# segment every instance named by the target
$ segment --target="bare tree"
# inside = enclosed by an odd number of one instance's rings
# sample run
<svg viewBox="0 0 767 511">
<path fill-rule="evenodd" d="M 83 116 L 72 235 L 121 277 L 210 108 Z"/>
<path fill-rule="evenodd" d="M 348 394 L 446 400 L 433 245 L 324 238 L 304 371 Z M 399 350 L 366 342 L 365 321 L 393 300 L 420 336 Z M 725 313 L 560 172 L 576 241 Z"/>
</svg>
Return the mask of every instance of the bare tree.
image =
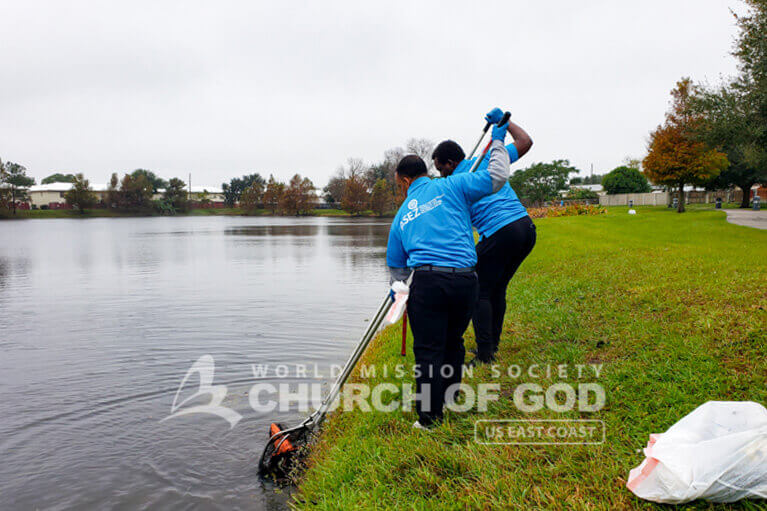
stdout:
<svg viewBox="0 0 767 511">
<path fill-rule="evenodd" d="M 427 170 L 431 170 L 434 168 L 431 156 L 434 148 L 434 143 L 428 139 L 422 138 L 411 138 L 406 143 L 407 151 L 412 154 L 415 154 L 422 158 L 426 164 Z"/>
<path fill-rule="evenodd" d="M 367 166 L 362 158 L 348 158 L 346 168 L 342 167 L 338 169 L 347 177 L 351 177 L 362 176 L 366 170 Z"/>
<path fill-rule="evenodd" d="M 342 169 L 339 169 L 337 173 L 332 177 L 330 179 L 328 183 L 323 189 L 325 201 L 330 204 L 335 204 L 340 203 L 343 195 L 346 182 Z"/>
</svg>

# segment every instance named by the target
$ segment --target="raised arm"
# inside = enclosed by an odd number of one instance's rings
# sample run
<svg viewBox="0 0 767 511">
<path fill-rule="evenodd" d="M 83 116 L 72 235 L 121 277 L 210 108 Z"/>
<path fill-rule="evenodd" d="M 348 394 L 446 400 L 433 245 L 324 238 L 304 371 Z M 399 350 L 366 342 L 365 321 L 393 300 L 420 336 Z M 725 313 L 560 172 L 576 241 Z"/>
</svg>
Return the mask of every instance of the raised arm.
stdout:
<svg viewBox="0 0 767 511">
<path fill-rule="evenodd" d="M 501 131 L 501 128 L 494 127 L 493 138 L 490 149 L 490 158 L 487 170 L 490 175 L 492 184 L 492 189 L 493 193 L 499 191 L 509 179 L 510 171 L 510 162 L 509 153 L 504 145 L 502 137 L 496 138 L 495 130 Z"/>
<path fill-rule="evenodd" d="M 506 123 L 500 127 L 496 126 L 493 127 L 491 144 L 489 150 L 489 160 L 486 168 L 481 168 L 475 172 L 469 172 L 451 175 L 446 180 L 463 198 L 469 204 L 473 203 L 488 195 L 499 191 L 507 182 L 510 172 L 510 161 L 509 152 L 504 143 L 507 127 Z"/>
<path fill-rule="evenodd" d="M 526 131 L 518 125 L 510 121 L 508 123 L 508 133 L 512 136 L 514 145 L 517 151 L 517 158 L 520 158 L 528 152 L 533 145 L 533 141 Z M 503 115 L 503 111 L 499 108 L 495 107 L 485 117 L 486 121 L 494 124 L 500 121 Z"/>
<path fill-rule="evenodd" d="M 511 121 L 508 122 L 508 131 L 512 138 L 518 154 L 520 158 L 526 154 L 529 151 L 533 144 L 532 139 L 526 131 L 518 125 Z"/>
</svg>

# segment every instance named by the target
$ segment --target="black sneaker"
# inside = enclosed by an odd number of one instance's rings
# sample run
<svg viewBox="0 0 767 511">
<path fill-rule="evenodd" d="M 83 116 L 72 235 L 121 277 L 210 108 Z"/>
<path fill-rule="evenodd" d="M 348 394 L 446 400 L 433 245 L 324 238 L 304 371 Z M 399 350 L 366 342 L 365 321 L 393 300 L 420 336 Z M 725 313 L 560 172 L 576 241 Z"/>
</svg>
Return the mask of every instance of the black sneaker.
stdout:
<svg viewBox="0 0 767 511">
<path fill-rule="evenodd" d="M 426 426 L 422 424 L 417 420 L 412 426 L 412 428 L 416 430 L 427 431 L 427 432 L 433 430 L 436 426 L 437 425 L 433 423 L 427 426 Z"/>
<path fill-rule="evenodd" d="M 478 356 L 476 356 L 466 365 L 469 367 L 474 367 L 485 364 L 490 364 L 494 362 L 496 360 L 494 356 L 492 356 L 488 358 L 482 358 Z"/>
</svg>

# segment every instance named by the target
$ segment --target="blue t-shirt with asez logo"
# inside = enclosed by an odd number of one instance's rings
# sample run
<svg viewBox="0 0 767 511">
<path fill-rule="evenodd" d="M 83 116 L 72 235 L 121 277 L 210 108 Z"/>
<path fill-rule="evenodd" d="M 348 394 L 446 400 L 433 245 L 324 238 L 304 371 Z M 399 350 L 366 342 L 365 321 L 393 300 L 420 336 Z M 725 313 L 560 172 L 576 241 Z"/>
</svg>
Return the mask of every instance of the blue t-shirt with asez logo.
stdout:
<svg viewBox="0 0 767 511">
<path fill-rule="evenodd" d="M 387 265 L 396 268 L 411 268 L 426 265 L 460 268 L 475 266 L 477 260 L 470 215 L 470 205 L 492 192 L 492 181 L 486 167 L 481 171 L 434 179 L 424 176 L 411 183 L 405 200 L 399 209 L 391 225 L 387 249 Z"/>
<path fill-rule="evenodd" d="M 473 204 L 470 209 L 472 224 L 482 237 L 489 237 L 504 226 L 528 215 L 527 211 L 507 181 L 498 192 L 482 199 Z M 455 169 L 453 175 L 468 173 L 477 158 L 462 161 Z M 506 146 L 509 154 L 511 164 L 519 159 L 518 152 L 514 143 Z M 489 161 L 489 152 L 480 163 L 477 170 L 487 168 Z"/>
</svg>

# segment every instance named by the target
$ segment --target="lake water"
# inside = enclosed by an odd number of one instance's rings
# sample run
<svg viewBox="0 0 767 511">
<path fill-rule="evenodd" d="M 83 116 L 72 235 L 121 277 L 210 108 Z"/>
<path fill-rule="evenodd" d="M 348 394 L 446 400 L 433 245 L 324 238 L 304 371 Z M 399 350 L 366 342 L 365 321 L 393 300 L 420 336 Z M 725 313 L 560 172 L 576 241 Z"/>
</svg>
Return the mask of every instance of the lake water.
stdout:
<svg viewBox="0 0 767 511">
<path fill-rule="evenodd" d="M 284 509 L 286 497 L 258 479 L 257 464 L 272 419 L 293 423 L 305 416 L 300 411 L 257 413 L 249 406 L 249 390 L 257 382 L 279 381 L 271 374 L 256 381 L 251 364 L 310 364 L 307 377 L 292 376 L 278 382 L 330 382 L 329 365 L 343 363 L 379 304 L 388 283 L 384 257 L 389 221 L 318 218 L 205 217 L 0 221 L 0 509 L 128 509 L 152 507 L 159 509 Z M 192 414 L 168 419 L 178 386 L 193 363 L 205 354 L 215 360 L 215 384 L 226 384 L 228 392 L 223 404 L 243 416 L 235 427 L 216 415 Z M 195 373 L 182 391 L 182 398 L 193 394 L 200 379 Z M 313 364 L 318 364 L 321 374 L 316 378 Z"/>
</svg>

